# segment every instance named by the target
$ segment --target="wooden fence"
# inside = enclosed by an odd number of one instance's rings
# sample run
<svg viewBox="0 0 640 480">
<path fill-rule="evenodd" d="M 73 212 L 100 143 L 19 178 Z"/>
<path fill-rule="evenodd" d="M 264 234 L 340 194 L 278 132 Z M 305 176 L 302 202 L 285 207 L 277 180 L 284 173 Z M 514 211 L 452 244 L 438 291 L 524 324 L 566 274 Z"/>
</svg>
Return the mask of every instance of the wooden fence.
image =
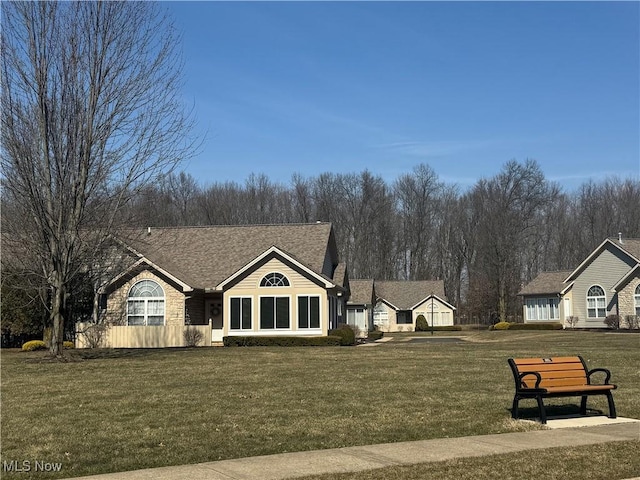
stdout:
<svg viewBox="0 0 640 480">
<path fill-rule="evenodd" d="M 211 346 L 211 325 L 171 326 L 122 326 L 100 325 L 88 323 L 76 323 L 76 348 L 159 348 L 188 346 L 184 335 L 187 331 L 192 335 L 198 336 L 198 331 L 201 337 L 198 346 Z"/>
</svg>

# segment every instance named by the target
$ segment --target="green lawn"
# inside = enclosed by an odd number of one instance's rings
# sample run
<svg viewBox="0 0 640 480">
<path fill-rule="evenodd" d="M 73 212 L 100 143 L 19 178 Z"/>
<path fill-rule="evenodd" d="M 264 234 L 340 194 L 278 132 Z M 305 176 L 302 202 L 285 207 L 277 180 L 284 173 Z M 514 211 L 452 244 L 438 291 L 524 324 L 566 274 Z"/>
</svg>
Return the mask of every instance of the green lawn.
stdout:
<svg viewBox="0 0 640 480">
<path fill-rule="evenodd" d="M 507 432 L 545 427 L 510 420 L 513 381 L 506 359 L 513 356 L 583 355 L 589 366 L 611 368 L 613 381 L 621 386 L 614 394 L 619 415 L 640 418 L 640 336 L 633 334 L 610 334 L 595 332 L 462 332 L 470 341 L 462 344 L 411 342 L 406 337 L 374 347 L 238 348 L 214 348 L 123 351 L 73 352 L 89 359 L 61 364 L 42 362 L 43 354 L 1 351 L 2 411 L 2 461 L 62 462 L 63 468 L 58 477 L 74 476 L 284 452 L 389 442 Z M 578 399 L 557 399 L 548 413 L 577 412 Z M 607 412 L 606 400 L 596 397 L 589 400 L 589 406 Z M 535 415 L 534 403 L 521 402 L 523 414 Z M 5 474 L 2 478 L 28 478 L 23 474 Z M 56 474 L 43 474 L 41 478 L 56 478 Z"/>
</svg>

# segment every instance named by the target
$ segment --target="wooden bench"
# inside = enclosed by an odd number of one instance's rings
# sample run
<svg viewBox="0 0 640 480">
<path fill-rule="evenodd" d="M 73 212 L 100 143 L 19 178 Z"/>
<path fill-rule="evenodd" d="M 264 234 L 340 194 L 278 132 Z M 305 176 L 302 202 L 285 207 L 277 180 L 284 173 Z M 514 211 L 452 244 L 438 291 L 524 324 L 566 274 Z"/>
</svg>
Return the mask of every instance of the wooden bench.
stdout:
<svg viewBox="0 0 640 480">
<path fill-rule="evenodd" d="M 541 423 L 546 424 L 547 420 L 545 408 L 543 402 L 543 398 L 581 396 L 580 414 L 586 415 L 587 396 L 606 395 L 608 402 L 610 418 L 616 418 L 616 412 L 612 392 L 617 386 L 609 383 L 611 375 L 610 370 L 603 368 L 588 370 L 586 364 L 581 356 L 569 357 L 533 358 L 508 359 L 515 381 L 515 393 L 512 408 L 512 418 L 519 419 L 518 403 L 522 399 L 537 399 Z M 604 373 L 605 377 L 603 384 L 592 384 L 591 375 L 598 372 Z"/>
</svg>

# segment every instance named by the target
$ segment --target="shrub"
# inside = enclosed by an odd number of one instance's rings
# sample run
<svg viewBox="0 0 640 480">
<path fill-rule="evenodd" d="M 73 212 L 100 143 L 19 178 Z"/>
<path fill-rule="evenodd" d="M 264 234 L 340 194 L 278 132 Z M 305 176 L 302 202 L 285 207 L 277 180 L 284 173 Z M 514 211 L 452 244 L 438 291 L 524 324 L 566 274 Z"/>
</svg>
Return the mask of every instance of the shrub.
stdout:
<svg viewBox="0 0 640 480">
<path fill-rule="evenodd" d="M 627 328 L 630 329 L 639 329 L 640 327 L 640 316 L 636 315 L 628 315 L 626 316 Z"/>
<path fill-rule="evenodd" d="M 83 338 L 87 348 L 94 349 L 100 347 L 107 331 L 107 325 L 103 324 L 90 323 L 81 331 L 79 333 Z"/>
<path fill-rule="evenodd" d="M 196 347 L 204 340 L 204 336 L 202 332 L 198 329 L 187 326 L 187 328 L 183 331 L 183 335 L 185 344 L 185 346 L 190 347 Z"/>
<path fill-rule="evenodd" d="M 228 336 L 223 338 L 224 347 L 239 347 L 262 346 L 281 346 L 285 347 L 302 346 L 340 346 L 342 338 L 337 336 L 317 337 L 305 337 L 291 336 L 273 337 L 251 336 Z"/>
<path fill-rule="evenodd" d="M 432 329 L 435 331 L 462 331 L 462 326 L 458 325 L 448 325 L 446 326 L 436 326 Z"/>
<path fill-rule="evenodd" d="M 620 319 L 619 315 L 612 314 L 612 315 L 607 316 L 604 321 L 605 325 L 609 328 L 615 329 L 619 329 L 620 327 Z"/>
<path fill-rule="evenodd" d="M 350 346 L 355 345 L 356 341 L 355 331 L 350 326 L 346 324 L 342 324 L 336 329 L 329 331 L 329 336 L 337 336 L 341 338 L 341 346 Z"/>
<path fill-rule="evenodd" d="M 571 328 L 575 328 L 577 325 L 579 321 L 579 317 L 577 316 L 568 316 L 566 319 L 566 321 L 567 325 Z"/>
<path fill-rule="evenodd" d="M 493 330 L 506 330 L 510 328 L 511 324 L 508 322 L 499 322 L 494 325 L 493 326 Z"/>
<path fill-rule="evenodd" d="M 70 341 L 64 341 L 63 344 L 63 348 L 66 349 L 74 349 L 75 347 L 74 343 Z"/>
<path fill-rule="evenodd" d="M 40 340 L 32 340 L 34 341 L 29 341 L 23 344 L 22 347 L 22 351 L 27 351 L 46 350 L 47 346 L 45 342 Z"/>
<path fill-rule="evenodd" d="M 416 319 L 416 324 L 415 331 L 427 331 L 429 330 L 429 326 L 427 321 L 424 315 L 420 314 Z"/>
<path fill-rule="evenodd" d="M 563 330 L 563 325 L 558 322 L 542 322 L 540 323 L 509 323 L 509 330 Z"/>
<path fill-rule="evenodd" d="M 373 340 L 373 341 L 381 339 L 384 335 L 384 332 L 377 330 L 372 331 L 368 332 L 368 339 Z"/>
</svg>

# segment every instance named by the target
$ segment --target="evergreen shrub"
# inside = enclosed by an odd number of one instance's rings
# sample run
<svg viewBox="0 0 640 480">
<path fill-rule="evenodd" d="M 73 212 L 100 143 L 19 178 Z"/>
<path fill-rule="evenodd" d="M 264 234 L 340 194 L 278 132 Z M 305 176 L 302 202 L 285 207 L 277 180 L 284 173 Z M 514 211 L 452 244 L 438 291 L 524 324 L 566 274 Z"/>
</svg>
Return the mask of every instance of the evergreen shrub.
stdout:
<svg viewBox="0 0 640 480">
<path fill-rule="evenodd" d="M 225 347 L 239 347 L 262 346 L 280 346 L 284 347 L 307 346 L 337 346 L 341 344 L 341 337 L 335 336 L 315 337 L 282 336 L 277 337 L 257 336 L 228 336 L 223 338 L 223 343 Z"/>
<path fill-rule="evenodd" d="M 41 340 L 34 340 L 26 342 L 22 346 L 22 351 L 27 351 L 46 350 L 47 346 L 45 342 Z"/>
<path fill-rule="evenodd" d="M 336 329 L 329 331 L 329 336 L 337 336 L 341 338 L 341 346 L 350 346 L 355 345 L 356 341 L 355 331 L 347 324 L 342 324 Z"/>
</svg>

